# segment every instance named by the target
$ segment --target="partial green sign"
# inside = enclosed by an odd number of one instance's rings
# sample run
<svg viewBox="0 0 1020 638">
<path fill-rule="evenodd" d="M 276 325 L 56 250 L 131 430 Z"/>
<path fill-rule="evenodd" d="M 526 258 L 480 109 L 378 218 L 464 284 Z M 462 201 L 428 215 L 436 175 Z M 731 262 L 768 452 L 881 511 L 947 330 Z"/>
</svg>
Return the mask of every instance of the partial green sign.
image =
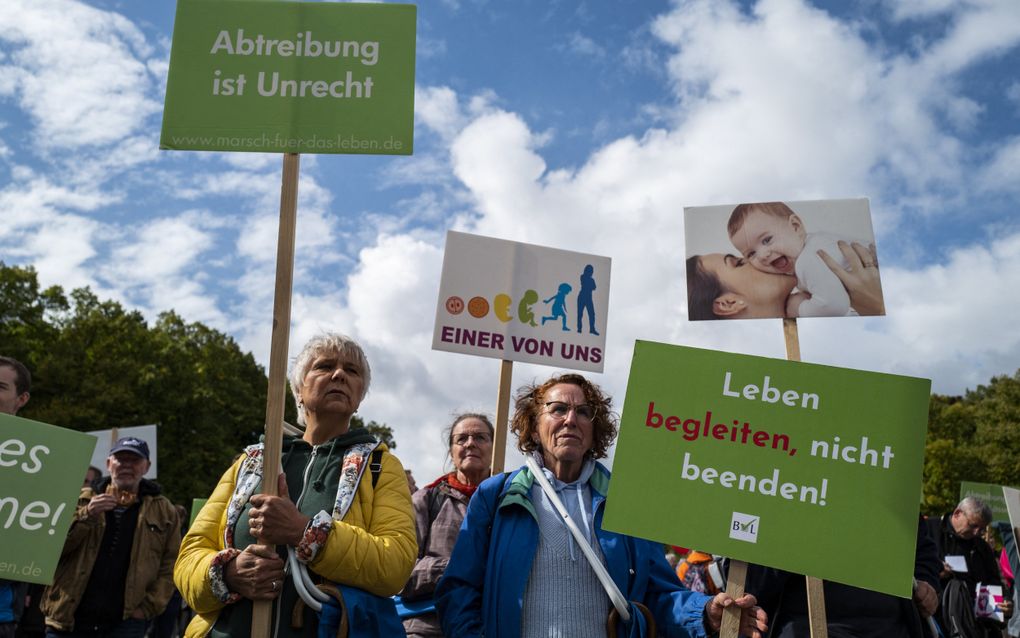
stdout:
<svg viewBox="0 0 1020 638">
<path fill-rule="evenodd" d="M 413 114 L 416 6 L 400 4 L 229 0 L 178 0 L 171 53 L 160 147 L 164 149 L 262 152 L 411 155 L 413 147 Z"/>
<path fill-rule="evenodd" d="M 207 498 L 194 498 L 192 502 L 192 506 L 190 516 L 189 527 L 193 525 L 200 511 L 204 507 L 208 500 Z"/>
<path fill-rule="evenodd" d="M 1003 491 L 1003 486 L 994 484 L 964 481 L 962 481 L 960 491 L 960 500 L 969 496 L 977 497 L 989 505 L 992 510 L 993 516 L 993 522 L 1007 522 L 1010 520 L 1008 510 Z"/>
<path fill-rule="evenodd" d="M 637 341 L 634 353 L 604 522 L 607 529 L 904 597 L 911 595 L 930 380 Z"/>
<path fill-rule="evenodd" d="M 96 439 L 90 435 L 0 413 L 0 525 L 3 541 L 0 545 L 0 578 L 42 584 L 51 583 L 68 530 L 75 514 L 76 505 Z"/>
</svg>

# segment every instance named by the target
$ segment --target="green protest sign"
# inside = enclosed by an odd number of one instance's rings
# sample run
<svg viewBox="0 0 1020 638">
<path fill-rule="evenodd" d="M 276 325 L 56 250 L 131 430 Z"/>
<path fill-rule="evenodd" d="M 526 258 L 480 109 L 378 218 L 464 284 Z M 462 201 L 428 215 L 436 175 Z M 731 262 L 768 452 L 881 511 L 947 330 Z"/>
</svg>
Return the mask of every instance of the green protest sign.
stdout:
<svg viewBox="0 0 1020 638">
<path fill-rule="evenodd" d="M 930 384 L 928 380 L 638 341 L 635 346 L 604 522 L 607 529 L 909 598 L 911 592 Z"/>
<path fill-rule="evenodd" d="M 1003 486 L 994 484 L 974 482 L 962 481 L 960 489 L 960 500 L 969 496 L 977 497 L 989 505 L 992 510 L 993 516 L 993 522 L 1007 522 L 1010 520 L 1006 503 L 1003 491 Z"/>
<path fill-rule="evenodd" d="M 90 435 L 0 413 L 0 524 L 3 530 L 3 541 L 0 545 L 0 578 L 50 585 L 74 512 L 96 439 Z"/>
<path fill-rule="evenodd" d="M 190 515 L 189 526 L 193 525 L 200 511 L 204 507 L 208 500 L 207 498 L 194 498 L 192 502 L 192 506 Z"/>
<path fill-rule="evenodd" d="M 302 153 L 379 154 L 408 155 L 412 154 L 416 6 L 401 4 L 227 0 L 178 0 L 171 53 L 160 147 L 164 149 Z"/>
</svg>

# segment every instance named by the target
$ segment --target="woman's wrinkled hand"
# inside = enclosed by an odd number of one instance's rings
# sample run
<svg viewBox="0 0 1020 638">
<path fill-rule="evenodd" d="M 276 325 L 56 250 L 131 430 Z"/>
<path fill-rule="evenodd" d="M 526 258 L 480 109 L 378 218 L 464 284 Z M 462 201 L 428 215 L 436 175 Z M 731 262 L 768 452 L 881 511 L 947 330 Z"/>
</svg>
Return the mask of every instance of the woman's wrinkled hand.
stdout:
<svg viewBox="0 0 1020 638">
<path fill-rule="evenodd" d="M 310 518 L 301 513 L 289 497 L 285 477 L 281 474 L 278 480 L 278 492 L 281 496 L 270 496 L 258 493 L 250 498 L 251 508 L 249 512 L 249 527 L 253 536 L 257 537 L 262 543 L 296 546 L 300 543 L 302 536 Z"/>
<path fill-rule="evenodd" d="M 705 615 L 709 628 L 714 632 L 718 632 L 721 627 L 724 610 L 734 604 L 741 609 L 741 614 L 739 635 L 754 638 L 763 638 L 768 628 L 767 621 L 767 615 L 764 610 L 757 606 L 757 599 L 752 594 L 745 594 L 735 600 L 728 594 L 724 592 L 715 595 L 706 605 Z"/>
<path fill-rule="evenodd" d="M 237 557 L 226 564 L 224 570 L 224 578 L 229 589 L 245 598 L 253 600 L 271 600 L 277 597 L 282 590 L 284 579 L 284 563 L 273 547 L 253 544 L 247 546 Z"/>
</svg>

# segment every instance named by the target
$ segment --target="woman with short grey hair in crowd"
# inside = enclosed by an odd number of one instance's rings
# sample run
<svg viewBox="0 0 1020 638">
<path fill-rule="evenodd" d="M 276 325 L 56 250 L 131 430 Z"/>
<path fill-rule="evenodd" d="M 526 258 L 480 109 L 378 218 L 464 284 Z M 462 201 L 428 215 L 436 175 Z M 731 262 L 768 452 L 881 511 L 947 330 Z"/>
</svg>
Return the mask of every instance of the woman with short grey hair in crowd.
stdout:
<svg viewBox="0 0 1020 638">
<path fill-rule="evenodd" d="M 261 494 L 263 445 L 249 446 L 225 473 L 183 541 L 173 576 L 184 599 L 197 615 L 187 629 L 187 637 L 209 636 L 216 638 L 250 635 L 253 601 L 271 600 L 277 637 L 316 636 L 319 619 L 312 611 L 315 587 L 308 571 L 323 580 L 388 601 L 407 581 L 416 553 L 413 517 L 405 472 L 400 462 L 364 428 L 351 429 L 351 420 L 368 391 L 372 373 L 362 348 L 352 338 L 337 334 L 324 334 L 311 339 L 296 358 L 290 378 L 302 431 L 299 436 L 284 436 L 281 458 L 282 473 L 270 472 L 268 476 L 277 481 L 279 497 Z M 285 547 L 286 553 L 279 556 L 274 546 Z M 400 625 L 393 609 L 393 624 Z"/>
</svg>

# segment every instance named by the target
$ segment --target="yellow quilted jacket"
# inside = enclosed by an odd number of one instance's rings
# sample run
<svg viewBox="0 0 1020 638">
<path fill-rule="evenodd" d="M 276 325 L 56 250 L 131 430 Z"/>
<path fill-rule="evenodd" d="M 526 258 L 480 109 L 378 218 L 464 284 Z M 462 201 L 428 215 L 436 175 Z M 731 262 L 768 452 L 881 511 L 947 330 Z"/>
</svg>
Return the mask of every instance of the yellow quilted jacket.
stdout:
<svg viewBox="0 0 1020 638">
<path fill-rule="evenodd" d="M 416 560 L 417 546 L 410 495 L 404 470 L 399 460 L 389 453 L 385 445 L 379 445 L 382 450 L 382 470 L 374 489 L 368 470 L 359 484 L 351 506 L 343 520 L 334 522 L 325 545 L 308 565 L 310 570 L 332 581 L 357 587 L 380 596 L 390 596 L 398 593 L 406 582 Z M 183 540 L 174 571 L 174 580 L 184 599 L 197 615 L 188 626 L 185 638 L 205 636 L 215 623 L 220 611 L 225 605 L 213 593 L 208 573 L 213 557 L 223 549 L 227 505 L 235 489 L 235 480 L 244 458 L 244 454 L 225 473 Z"/>
</svg>

